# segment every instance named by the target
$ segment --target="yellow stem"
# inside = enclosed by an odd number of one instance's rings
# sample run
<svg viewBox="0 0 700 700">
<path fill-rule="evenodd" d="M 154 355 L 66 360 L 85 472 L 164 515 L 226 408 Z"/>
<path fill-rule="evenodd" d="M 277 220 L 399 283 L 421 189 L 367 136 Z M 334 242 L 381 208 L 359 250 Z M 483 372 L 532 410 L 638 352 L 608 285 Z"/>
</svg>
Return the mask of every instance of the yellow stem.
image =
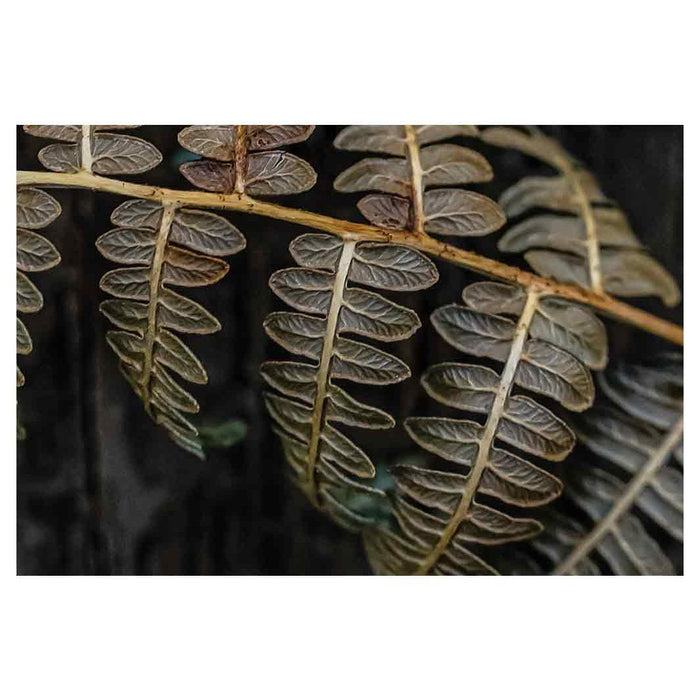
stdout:
<svg viewBox="0 0 700 700">
<path fill-rule="evenodd" d="M 150 287 L 146 334 L 144 342 L 144 353 L 143 368 L 139 383 L 141 390 L 141 396 L 147 412 L 151 415 L 150 400 L 150 386 L 153 362 L 153 349 L 155 344 L 157 329 L 157 320 L 158 300 L 161 288 L 162 269 L 171 225 L 177 208 L 171 202 L 163 201 L 164 206 L 150 273 Z"/>
<path fill-rule="evenodd" d="M 85 188 L 156 201 L 168 200 L 178 205 L 230 210 L 259 215 L 309 227 L 341 236 L 344 240 L 379 241 L 408 246 L 448 262 L 515 284 L 536 289 L 543 294 L 557 296 L 588 305 L 604 314 L 683 346 L 683 328 L 622 302 L 605 293 L 599 293 L 573 285 L 559 283 L 439 241 L 425 234 L 418 235 L 410 231 L 392 231 L 365 224 L 344 221 L 323 215 L 256 200 L 244 195 L 175 190 L 121 181 L 84 172 L 66 173 L 19 171 L 17 175 L 17 185 L 36 185 Z"/>
<path fill-rule="evenodd" d="M 318 456 L 318 448 L 323 425 L 325 403 L 328 391 L 328 383 L 333 353 L 336 341 L 338 322 L 343 303 L 345 288 L 356 243 L 351 241 L 345 243 L 338 265 L 335 278 L 330 306 L 327 317 L 325 334 L 317 377 L 317 384 L 312 417 L 312 422 L 307 461 L 306 481 L 308 485 L 308 491 L 314 502 L 316 502 L 316 490 L 315 473 Z"/>
</svg>

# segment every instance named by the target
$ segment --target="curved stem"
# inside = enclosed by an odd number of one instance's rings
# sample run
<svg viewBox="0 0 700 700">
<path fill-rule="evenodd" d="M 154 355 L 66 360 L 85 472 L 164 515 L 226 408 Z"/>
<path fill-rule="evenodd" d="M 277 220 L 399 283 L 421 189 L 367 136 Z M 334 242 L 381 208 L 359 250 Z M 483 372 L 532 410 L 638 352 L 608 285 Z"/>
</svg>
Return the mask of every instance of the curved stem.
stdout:
<svg viewBox="0 0 700 700">
<path fill-rule="evenodd" d="M 622 302 L 604 293 L 599 293 L 573 285 L 559 283 L 442 242 L 424 234 L 418 235 L 410 231 L 391 231 L 366 224 L 344 221 L 323 215 L 256 200 L 245 195 L 175 190 L 121 181 L 84 172 L 64 173 L 18 171 L 16 184 L 85 188 L 156 201 L 168 200 L 180 205 L 229 210 L 259 215 L 310 227 L 340 236 L 346 240 L 387 242 L 411 247 L 443 260 L 520 286 L 536 288 L 544 294 L 553 295 L 588 305 L 609 316 L 683 346 L 683 328 Z"/>
<path fill-rule="evenodd" d="M 551 574 L 555 575 L 568 574 L 582 559 L 589 555 L 614 526 L 621 516 L 625 514 L 633 505 L 637 497 L 664 464 L 682 437 L 683 431 L 683 418 L 681 417 L 664 439 L 658 448 L 643 467 L 628 484 L 623 494 L 609 511 L 596 525 L 576 546 L 569 554 L 566 559 L 557 566 Z"/>
<path fill-rule="evenodd" d="M 150 405 L 150 387 L 153 359 L 153 351 L 157 329 L 157 315 L 158 299 L 161 286 L 162 268 L 164 261 L 166 248 L 172 222 L 175 214 L 176 206 L 170 202 L 164 201 L 164 205 L 152 263 L 151 264 L 149 301 L 146 332 L 144 343 L 144 356 L 142 373 L 139 382 L 141 397 L 147 412 L 152 416 Z"/>
<path fill-rule="evenodd" d="M 344 244 L 335 278 L 330 306 L 328 313 L 325 333 L 317 377 L 317 385 L 312 416 L 312 422 L 308 453 L 306 479 L 309 486 L 309 492 L 315 502 L 316 491 L 315 478 L 315 469 L 318 456 L 318 448 L 323 422 L 323 417 L 328 388 L 328 382 L 332 357 L 336 339 L 339 315 L 342 307 L 345 287 L 356 244 L 353 240 Z"/>
<path fill-rule="evenodd" d="M 527 292 L 526 302 L 513 336 L 510 349 L 488 417 L 484 426 L 475 463 L 468 477 L 457 508 L 448 522 L 438 543 L 414 573 L 418 575 L 428 573 L 449 545 L 455 532 L 469 512 L 484 471 L 487 467 L 488 460 L 499 423 L 504 413 L 507 400 L 510 394 L 531 323 L 537 309 L 540 293 L 531 287 Z"/>
<path fill-rule="evenodd" d="M 562 160 L 559 166 L 560 170 L 569 181 L 579 203 L 581 216 L 584 226 L 586 238 L 588 270 L 591 290 L 599 294 L 604 293 L 600 255 L 600 246 L 597 229 L 597 225 L 591 204 L 579 177 L 568 161 Z"/>
</svg>

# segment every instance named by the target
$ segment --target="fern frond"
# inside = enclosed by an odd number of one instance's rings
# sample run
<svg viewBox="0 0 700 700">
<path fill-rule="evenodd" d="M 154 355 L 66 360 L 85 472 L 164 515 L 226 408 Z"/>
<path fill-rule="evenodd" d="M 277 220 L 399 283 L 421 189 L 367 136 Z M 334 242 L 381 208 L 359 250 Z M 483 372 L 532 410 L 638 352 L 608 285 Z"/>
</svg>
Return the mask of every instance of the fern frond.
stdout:
<svg viewBox="0 0 700 700">
<path fill-rule="evenodd" d="M 600 389 L 613 406 L 600 403 L 573 423 L 580 442 L 601 462 L 595 467 L 584 461 L 567 471 L 566 493 L 594 524 L 592 528 L 576 524 L 577 535 L 563 542 L 555 529 L 543 545 L 532 542 L 556 564 L 555 574 L 599 573 L 591 558 L 595 551 L 605 560 L 615 574 L 673 574 L 673 565 L 634 512 L 635 508 L 678 541 L 683 541 L 683 511 L 682 436 L 683 430 L 682 357 L 667 353 L 639 366 L 622 363 L 608 370 L 600 382 Z M 551 546 L 552 540 L 559 541 L 559 546 Z"/>
<path fill-rule="evenodd" d="M 100 289 L 116 298 L 101 303 L 100 310 L 118 329 L 107 332 L 107 341 L 119 358 L 122 373 L 142 401 L 147 412 L 157 423 L 163 425 L 174 442 L 202 459 L 204 455 L 196 427 L 182 414 L 199 412 L 197 401 L 172 377 L 171 372 L 190 382 L 201 384 L 207 383 L 207 374 L 197 357 L 175 333 L 208 334 L 220 330 L 220 322 L 201 305 L 174 291 L 170 287 L 199 287 L 215 283 L 227 273 L 230 266 L 216 255 L 234 255 L 245 247 L 246 242 L 239 230 L 223 217 L 207 212 L 183 208 L 171 202 L 160 203 L 142 200 L 130 200 L 115 208 L 110 221 L 117 227 L 99 237 L 95 245 L 106 259 L 129 266 L 109 271 L 100 280 Z"/>
<path fill-rule="evenodd" d="M 262 376 L 278 393 L 267 393 L 265 400 L 297 483 L 313 502 L 346 527 L 361 528 L 365 519 L 347 507 L 337 493 L 337 489 L 363 492 L 382 496 L 382 492 L 361 481 L 373 478 L 376 469 L 368 456 L 336 428 L 335 424 L 372 429 L 386 429 L 394 426 L 394 419 L 383 411 L 359 402 L 334 383 L 334 379 L 344 379 L 363 384 L 390 385 L 410 377 L 410 368 L 397 358 L 368 344 L 346 338 L 346 333 L 386 342 L 409 338 L 420 326 L 420 320 L 413 311 L 390 301 L 379 294 L 347 283 L 352 282 L 382 290 L 409 291 L 427 288 L 437 280 L 437 272 L 432 262 L 419 252 L 400 246 L 342 240 L 326 234 L 306 233 L 291 242 L 290 251 L 298 267 L 275 272 L 270 279 L 271 290 L 297 311 L 270 313 L 264 324 L 267 334 L 287 351 L 312 360 L 314 364 L 302 362 L 266 362 L 261 367 Z"/>
<path fill-rule="evenodd" d="M 254 196 L 296 194 L 310 189 L 316 183 L 316 173 L 306 161 L 290 153 L 274 149 L 306 140 L 314 130 L 313 126 L 256 125 L 252 126 L 239 125 L 235 126 L 190 126 L 180 132 L 177 139 L 184 148 L 204 158 L 180 165 L 180 171 L 189 182 L 198 188 L 213 192 L 246 194 Z"/>
<path fill-rule="evenodd" d="M 23 313 L 36 313 L 43 307 L 43 296 L 25 273 L 45 271 L 54 267 L 60 263 L 61 257 L 54 245 L 47 238 L 35 232 L 52 223 L 62 212 L 58 201 L 42 190 L 30 187 L 24 187 L 17 190 L 16 214 L 17 218 L 16 303 L 17 311 Z M 26 355 L 32 351 L 32 342 L 31 337 L 23 321 L 18 317 L 16 321 L 16 334 L 17 354 Z M 25 376 L 17 366 L 16 375 L 17 388 L 25 384 Z"/>
<path fill-rule="evenodd" d="M 494 175 L 491 166 L 481 154 L 463 146 L 436 142 L 459 136 L 476 136 L 477 130 L 472 126 L 349 126 L 339 133 L 333 144 L 339 149 L 382 153 L 401 157 L 363 159 L 339 175 L 334 182 L 335 189 L 342 192 L 375 191 L 385 193 L 366 195 L 358 204 L 361 213 L 373 224 L 384 228 L 410 230 L 418 234 L 425 233 L 454 236 L 483 236 L 498 229 L 506 222 L 503 212 L 491 199 L 478 193 L 458 189 L 451 186 L 490 181 Z"/>
<path fill-rule="evenodd" d="M 553 212 L 529 216 L 516 224 L 499 240 L 499 250 L 510 253 L 523 253 L 527 262 L 539 275 L 550 276 L 560 281 L 623 297 L 659 296 L 667 306 L 675 306 L 680 300 L 680 292 L 674 279 L 644 248 L 632 231 L 624 213 L 603 194 L 593 175 L 585 169 L 555 140 L 532 128 L 528 133 L 509 127 L 491 127 L 481 131 L 480 136 L 485 142 L 505 148 L 516 149 L 541 161 L 559 171 L 558 176 L 527 176 L 505 191 L 499 201 L 509 219 L 528 214 L 534 209 L 547 209 Z"/>
<path fill-rule="evenodd" d="M 479 502 L 478 495 L 490 496 L 513 506 L 528 507 L 545 504 L 560 495 L 562 485 L 555 477 L 507 449 L 495 446 L 496 441 L 543 459 L 561 462 L 574 447 L 574 434 L 564 422 L 542 404 L 529 397 L 512 393 L 515 386 L 553 399 L 572 411 L 583 411 L 593 403 L 594 389 L 589 367 L 602 367 L 607 357 L 605 327 L 590 311 L 556 298 L 543 296 L 535 289 L 524 290 L 500 283 L 482 282 L 465 287 L 462 305 L 445 306 L 432 313 L 431 321 L 442 338 L 461 352 L 504 364 L 500 373 L 480 364 L 445 363 L 431 367 L 422 378 L 422 384 L 431 397 L 445 405 L 485 417 L 484 424 L 465 419 L 410 417 L 404 424 L 411 438 L 424 449 L 469 470 L 466 474 L 425 469 L 405 464 L 394 469 L 396 495 L 394 505 L 399 532 L 378 528 L 369 531 L 365 539 L 372 564 L 379 573 L 495 574 L 495 570 L 470 550 L 475 545 L 495 545 L 532 538 L 543 528 L 531 518 L 516 518 Z"/>
</svg>

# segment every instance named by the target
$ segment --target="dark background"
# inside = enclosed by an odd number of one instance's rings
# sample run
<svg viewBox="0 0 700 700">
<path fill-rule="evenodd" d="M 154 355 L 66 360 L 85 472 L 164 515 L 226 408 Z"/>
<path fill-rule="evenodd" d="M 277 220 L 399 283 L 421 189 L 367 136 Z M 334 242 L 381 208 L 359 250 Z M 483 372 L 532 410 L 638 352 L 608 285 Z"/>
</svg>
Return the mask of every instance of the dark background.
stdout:
<svg viewBox="0 0 700 700">
<path fill-rule="evenodd" d="M 266 358 L 285 356 L 261 330 L 266 314 L 285 307 L 269 290 L 266 282 L 273 271 L 293 264 L 286 246 L 307 229 L 259 217 L 225 214 L 247 236 L 248 249 L 228 260 L 232 270 L 215 286 L 196 290 L 191 293 L 220 319 L 224 329 L 214 335 L 186 339 L 209 371 L 210 384 L 192 389 L 202 408 L 200 423 L 210 425 L 237 418 L 247 423 L 248 437 L 234 448 L 213 451 L 204 464 L 178 448 L 146 416 L 138 400 L 119 373 L 116 359 L 103 338 L 110 324 L 99 314 L 99 278 L 114 265 L 100 257 L 92 242 L 110 228 L 109 214 L 124 198 L 79 190 L 50 190 L 63 206 L 62 216 L 42 232 L 56 244 L 64 260 L 57 269 L 30 275 L 46 298 L 41 313 L 22 316 L 34 340 L 34 353 L 18 359 L 28 381 L 18 392 L 20 417 L 28 436 L 18 444 L 18 573 L 26 574 L 369 574 L 359 537 L 346 532 L 312 509 L 286 478 L 287 468 L 263 407 L 258 367 Z M 594 127 L 546 127 L 595 173 L 605 193 L 622 205 L 638 237 L 683 286 L 683 127 Z M 354 221 L 362 220 L 354 205 L 360 197 L 333 192 L 333 178 L 359 156 L 334 150 L 332 141 L 339 128 L 319 126 L 308 142 L 288 149 L 309 161 L 320 175 L 312 191 L 274 201 Z M 457 300 L 463 285 L 481 278 L 469 272 L 438 263 L 441 281 L 427 292 L 394 297 L 419 312 L 424 327 L 412 338 L 389 348 L 411 366 L 415 376 L 450 353 L 429 325 L 429 313 L 439 305 Z M 414 379 L 385 392 L 377 387 L 353 394 L 391 411 L 399 426 L 390 432 L 361 431 L 358 438 L 377 464 L 387 464 L 417 451 L 399 424 L 408 415 L 426 415 L 435 410 Z M 180 126 L 144 127 L 134 132 L 155 144 L 165 156 L 162 165 L 135 180 L 184 189 L 190 188 L 176 168 L 185 155 L 176 142 Z M 471 143 L 491 160 L 496 176 L 494 183 L 474 188 L 494 196 L 527 173 L 547 172 L 532 158 Z M 611 356 L 641 356 L 669 346 L 660 339 L 609 320 Z M 47 143 L 18 131 L 18 169 L 41 170 L 35 154 Z M 682 324 L 682 306 L 668 310 L 655 300 L 634 300 L 635 305 Z M 463 241 L 461 245 L 494 256 L 498 232 L 484 240 Z"/>
</svg>

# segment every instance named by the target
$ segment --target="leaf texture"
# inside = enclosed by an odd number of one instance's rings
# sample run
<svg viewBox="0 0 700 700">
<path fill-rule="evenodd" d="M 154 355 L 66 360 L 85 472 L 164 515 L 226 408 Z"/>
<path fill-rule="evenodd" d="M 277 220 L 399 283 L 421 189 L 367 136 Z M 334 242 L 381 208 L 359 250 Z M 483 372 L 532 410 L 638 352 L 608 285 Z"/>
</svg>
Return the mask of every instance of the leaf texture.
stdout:
<svg viewBox="0 0 700 700">
<path fill-rule="evenodd" d="M 475 544 L 488 547 L 536 537 L 543 529 L 537 520 L 516 517 L 481 502 L 484 495 L 518 507 L 531 507 L 546 504 L 561 495 L 561 481 L 517 453 L 552 461 L 563 461 L 574 448 L 575 434 L 557 414 L 534 399 L 514 392 L 518 386 L 558 401 L 563 406 L 580 411 L 592 405 L 594 389 L 589 367 L 601 367 L 607 358 L 606 335 L 601 322 L 589 311 L 531 289 L 523 289 L 500 283 L 484 282 L 470 285 L 463 292 L 463 302 L 436 309 L 431 318 L 434 327 L 447 342 L 464 353 L 502 363 L 501 372 L 480 364 L 449 362 L 432 366 L 422 377 L 423 388 L 436 401 L 470 415 L 484 415 L 484 423 L 465 418 L 411 417 L 404 424 L 411 438 L 425 450 L 455 465 L 455 472 L 405 465 L 394 468 L 394 511 L 399 528 L 389 536 L 374 533 L 365 537 L 369 556 L 377 572 L 450 574 L 493 573 L 493 568 L 470 550 Z M 392 545 L 398 539 L 402 547 Z"/>
<path fill-rule="evenodd" d="M 499 241 L 499 249 L 508 253 L 524 253 L 528 263 L 539 275 L 553 277 L 562 282 L 581 286 L 623 297 L 657 296 L 668 306 L 675 306 L 680 300 L 680 292 L 674 279 L 639 243 L 622 211 L 604 196 L 592 175 L 581 167 L 557 142 L 533 128 L 527 133 L 514 128 L 495 127 L 482 130 L 479 134 L 484 141 L 501 147 L 519 150 L 548 164 L 560 173 L 556 176 L 528 176 L 506 190 L 498 201 L 510 220 L 543 208 L 555 213 L 536 214 L 517 221 Z"/>
<path fill-rule="evenodd" d="M 16 212 L 17 223 L 16 268 L 16 308 L 19 313 L 36 313 L 43 307 L 43 297 L 39 290 L 25 273 L 41 272 L 51 269 L 60 263 L 60 254 L 53 244 L 36 230 L 45 228 L 61 214 L 61 208 L 59 202 L 44 191 L 33 187 L 23 187 L 17 189 Z M 16 319 L 16 338 L 17 354 L 26 355 L 32 351 L 33 345 L 28 329 L 21 319 Z M 16 387 L 24 386 L 25 375 L 17 367 L 16 376 Z"/>
<path fill-rule="evenodd" d="M 180 169 L 185 178 L 194 186 L 201 189 L 228 194 L 235 192 L 258 196 L 296 194 L 310 189 L 316 183 L 316 173 L 308 163 L 295 155 L 274 149 L 304 141 L 312 134 L 314 126 L 255 125 L 251 126 L 240 125 L 236 126 L 191 126 L 184 129 L 177 136 L 182 147 L 204 158 L 182 164 Z"/>
<path fill-rule="evenodd" d="M 602 393 L 618 407 L 599 404 L 573 424 L 581 442 L 596 459 L 595 466 L 582 456 L 566 477 L 566 493 L 593 525 L 578 525 L 578 536 L 550 547 L 547 554 L 556 566 L 555 573 L 568 574 L 586 573 L 587 563 L 598 555 L 616 575 L 673 575 L 674 571 L 671 561 L 645 525 L 644 520 L 654 523 L 678 541 L 683 541 L 683 484 L 682 461 L 677 460 L 677 448 L 682 440 L 682 358 L 675 354 L 664 354 L 639 364 L 622 362 L 606 371 L 601 382 Z M 649 409 L 656 401 L 663 408 L 659 414 Z M 645 407 L 640 411 L 636 403 L 641 397 Z M 653 422 L 641 422 L 643 417 L 651 417 Z"/>
<path fill-rule="evenodd" d="M 358 204 L 361 213 L 373 224 L 381 227 L 450 236 L 472 237 L 486 235 L 500 228 L 505 223 L 505 217 L 499 206 L 486 196 L 454 187 L 490 181 L 493 176 L 491 166 L 481 154 L 464 146 L 448 143 L 434 143 L 452 138 L 476 136 L 477 130 L 472 126 L 350 126 L 339 132 L 334 144 L 339 149 L 380 153 L 400 157 L 385 158 L 367 157 L 341 173 L 334 182 L 335 189 L 342 192 L 379 192 L 364 197 Z"/>
<path fill-rule="evenodd" d="M 157 166 L 163 159 L 157 148 L 145 140 L 131 135 L 108 133 L 116 130 L 137 128 L 133 126 L 68 125 L 60 126 L 39 126 L 29 125 L 24 127 L 25 132 L 39 137 L 60 141 L 40 149 L 38 157 L 44 167 L 55 172 L 77 172 L 83 169 L 101 175 L 134 175 L 146 172 Z"/>
<path fill-rule="evenodd" d="M 362 384 L 387 385 L 397 383 L 410 376 L 410 369 L 396 357 L 369 344 L 365 340 L 392 342 L 410 337 L 420 326 L 420 320 L 413 311 L 353 283 L 380 290 L 407 291 L 427 288 L 437 280 L 437 270 L 425 256 L 412 249 L 389 245 L 344 241 L 328 234 L 308 233 L 297 237 L 290 245 L 290 252 L 298 266 L 281 270 L 271 275 L 270 286 L 274 293 L 295 311 L 270 313 L 264 324 L 267 335 L 286 350 L 312 361 L 268 361 L 261 366 L 262 378 L 275 391 L 266 395 L 266 405 L 298 485 L 317 506 L 327 511 L 336 522 L 353 530 L 360 530 L 374 522 L 365 515 L 359 515 L 347 504 L 358 494 L 373 488 L 369 480 L 375 477 L 376 469 L 369 457 L 335 426 L 387 429 L 394 426 L 394 419 L 382 410 L 359 402 L 335 382 L 342 379 Z M 373 497 L 384 498 L 380 489 Z"/>
<path fill-rule="evenodd" d="M 107 332 L 107 341 L 118 357 L 122 372 L 156 423 L 162 425 L 177 445 L 201 458 L 205 457 L 197 429 L 185 416 L 199 411 L 198 402 L 179 384 L 180 379 L 199 384 L 207 383 L 207 374 L 199 359 L 175 333 L 208 334 L 221 329 L 218 320 L 202 306 L 170 288 L 206 286 L 215 283 L 228 272 L 228 264 L 216 256 L 236 254 L 246 246 L 245 239 L 235 226 L 220 216 L 201 211 L 180 208 L 174 204 L 129 199 L 112 211 L 111 222 L 117 227 L 99 237 L 95 245 L 105 258 L 128 267 L 120 267 L 106 273 L 100 281 L 101 290 L 116 298 L 103 301 L 99 309 L 117 329 Z"/>
</svg>

